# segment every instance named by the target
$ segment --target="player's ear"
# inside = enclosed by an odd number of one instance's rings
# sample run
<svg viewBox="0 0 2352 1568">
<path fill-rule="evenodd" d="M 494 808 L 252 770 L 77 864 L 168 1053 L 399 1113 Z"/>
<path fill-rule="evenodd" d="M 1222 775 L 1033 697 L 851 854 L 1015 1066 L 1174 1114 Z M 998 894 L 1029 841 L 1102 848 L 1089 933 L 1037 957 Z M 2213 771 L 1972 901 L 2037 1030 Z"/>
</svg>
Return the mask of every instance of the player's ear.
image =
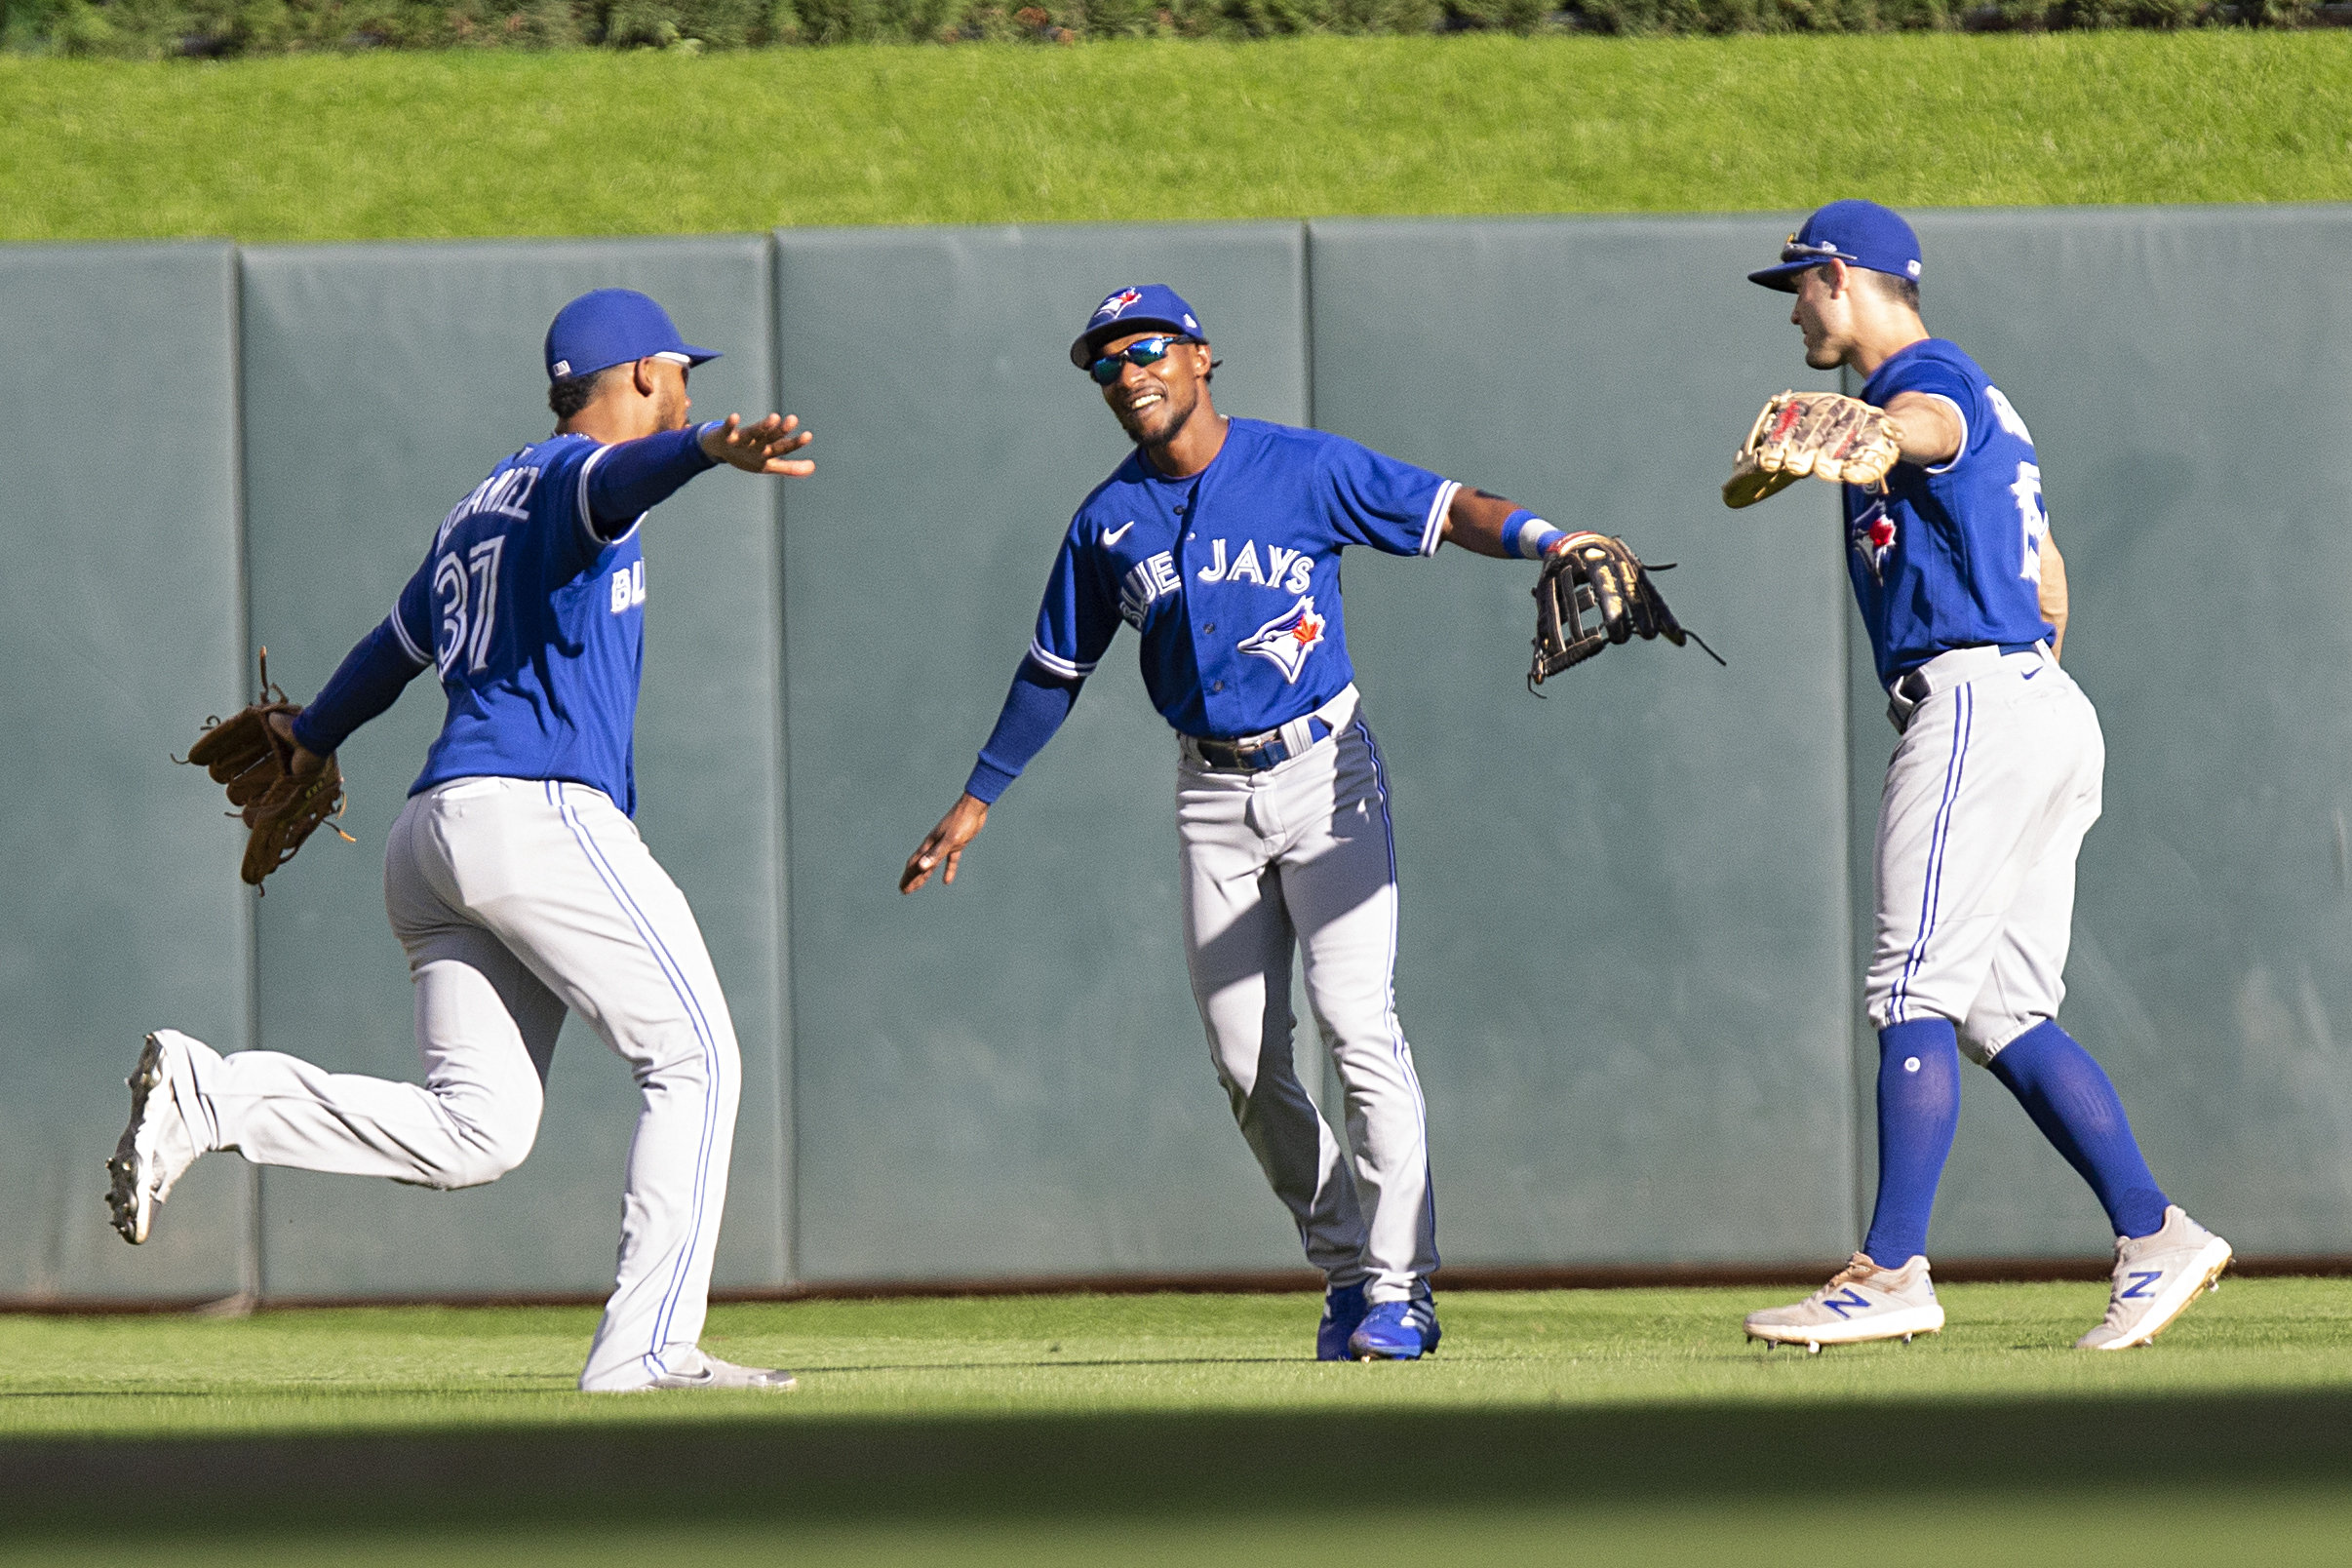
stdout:
<svg viewBox="0 0 2352 1568">
<path fill-rule="evenodd" d="M 1833 257 L 1825 263 L 1823 270 L 1831 297 L 1841 297 L 1848 294 L 1851 288 L 1851 275 L 1846 263 L 1841 259 Z"/>
<path fill-rule="evenodd" d="M 652 368 L 658 361 L 650 357 L 638 360 L 633 367 L 634 386 L 640 396 L 652 396 L 658 384 Z"/>
</svg>

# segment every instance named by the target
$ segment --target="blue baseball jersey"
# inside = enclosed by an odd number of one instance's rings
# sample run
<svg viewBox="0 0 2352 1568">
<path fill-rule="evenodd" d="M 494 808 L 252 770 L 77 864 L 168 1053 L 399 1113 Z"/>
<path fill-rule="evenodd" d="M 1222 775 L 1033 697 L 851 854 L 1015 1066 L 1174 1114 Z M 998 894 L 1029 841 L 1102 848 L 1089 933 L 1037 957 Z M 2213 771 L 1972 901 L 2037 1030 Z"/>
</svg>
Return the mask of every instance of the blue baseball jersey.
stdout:
<svg viewBox="0 0 2352 1568">
<path fill-rule="evenodd" d="M 556 435 L 504 460 L 439 524 L 430 552 L 400 596 L 386 626 L 415 666 L 437 665 L 448 705 L 444 725 L 411 793 L 455 778 L 480 775 L 575 781 L 601 790 L 626 812 L 634 813 L 633 730 L 640 685 L 646 575 L 636 520 L 618 539 L 601 539 L 591 527 L 587 481 L 608 449 L 582 435 Z"/>
<path fill-rule="evenodd" d="M 1268 730 L 1320 707 L 1354 679 L 1346 645 L 1338 553 L 1352 544 L 1406 556 L 1433 554 L 1455 483 L 1325 432 L 1235 417 L 1219 453 L 1202 473 L 1179 480 L 1162 475 L 1139 450 L 1084 500 L 1071 525 L 1050 576 L 1027 658 L 1054 678 L 1080 681 L 1096 667 L 1122 621 L 1140 633 L 1142 676 L 1155 708 L 1179 731 L 1200 738 L 1230 738 Z"/>
<path fill-rule="evenodd" d="M 1942 397 L 1959 412 L 1965 427 L 1959 454 L 1937 468 L 1899 462 L 1878 492 L 1843 487 L 1850 573 L 1882 683 L 1890 683 L 1941 652 L 1968 646 L 2032 643 L 2055 634 L 2038 608 L 2043 547 L 2049 528 L 2032 436 L 2013 406 L 1971 358 L 1950 341 L 1931 338 L 1909 346 L 1884 361 L 1862 388 L 1862 400 L 1880 407 L 1905 391 Z"/>
</svg>

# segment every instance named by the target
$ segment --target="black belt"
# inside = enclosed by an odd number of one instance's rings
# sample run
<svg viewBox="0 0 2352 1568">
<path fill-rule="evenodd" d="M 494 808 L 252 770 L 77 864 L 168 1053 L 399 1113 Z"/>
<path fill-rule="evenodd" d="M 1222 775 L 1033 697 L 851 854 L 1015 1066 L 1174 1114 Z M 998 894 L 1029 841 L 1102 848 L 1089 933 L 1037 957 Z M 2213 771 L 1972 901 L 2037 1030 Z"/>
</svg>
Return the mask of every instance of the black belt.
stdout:
<svg viewBox="0 0 2352 1568">
<path fill-rule="evenodd" d="M 1203 765 L 1224 770 L 1260 771 L 1272 769 L 1289 759 L 1291 755 L 1288 745 L 1276 734 L 1257 741 L 1233 741 L 1192 737 L 1192 745 Z M 1333 733 L 1332 726 L 1318 716 L 1311 716 L 1308 721 L 1312 741 L 1317 742 Z"/>
<path fill-rule="evenodd" d="M 1893 693 L 1915 703 L 1922 701 L 1931 694 L 1926 683 L 1922 666 L 1907 672 L 1895 684 Z M 2019 643 L 2007 643 L 1996 645 L 1967 645 L 1963 647 L 1994 647 L 2002 656 L 2034 651 L 2042 645 L 2039 641 Z M 1962 651 L 1962 647 L 1943 651 Z"/>
</svg>

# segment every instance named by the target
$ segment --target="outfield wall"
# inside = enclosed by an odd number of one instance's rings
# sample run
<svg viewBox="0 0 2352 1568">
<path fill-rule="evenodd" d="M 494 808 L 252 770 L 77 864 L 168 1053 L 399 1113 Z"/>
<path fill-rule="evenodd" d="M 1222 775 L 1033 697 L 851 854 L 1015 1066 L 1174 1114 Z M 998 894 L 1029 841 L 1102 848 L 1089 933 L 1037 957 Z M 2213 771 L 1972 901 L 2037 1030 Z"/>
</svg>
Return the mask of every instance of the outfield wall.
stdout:
<svg viewBox="0 0 2352 1568">
<path fill-rule="evenodd" d="M 1171 741 L 1116 650 L 1059 739 L 1003 801 L 954 890 L 898 898 L 894 870 L 958 790 L 1020 652 L 1061 527 L 1125 445 L 1062 348 L 1104 290 L 1149 276 L 1183 288 L 1215 331 L 1224 408 L 1340 431 L 1682 562 L 1664 586 L 1732 664 L 1655 647 L 1614 652 L 1534 701 L 1523 690 L 1531 568 L 1350 556 L 1352 648 L 1392 770 L 1404 887 L 1399 1000 L 1427 1089 L 1448 1261 L 1518 1267 L 1827 1261 L 1855 1243 L 1871 1170 L 1870 1040 L 1855 987 L 1877 777 L 1891 744 L 1847 600 L 1834 495 L 1814 485 L 1734 517 L 1714 497 L 1730 448 L 1764 394 L 1806 378 L 1783 301 L 1742 281 L 1792 219 L 1750 217 L 823 231 L 683 240 L 236 249 L 223 245 L 0 250 L 0 362 L 20 395 L 0 437 L 15 782 L 0 809 L 19 894 L 2 915 L 0 1298 L 597 1291 L 608 1277 L 634 1087 L 591 1034 L 568 1026 L 531 1160 L 491 1188 L 452 1195 L 206 1160 L 139 1253 L 110 1236 L 99 1194 L 138 1032 L 170 1021 L 229 1048 L 287 1048 L 340 1070 L 414 1075 L 406 968 L 381 914 L 378 852 L 440 708 L 420 690 L 345 747 L 359 847 L 316 843 L 256 901 L 234 882 L 239 833 L 171 753 L 249 691 L 252 642 L 300 697 L 387 607 L 444 510 L 500 455 L 545 432 L 538 338 L 557 305 L 598 284 L 646 288 L 725 357 L 695 375 L 699 411 L 791 409 L 819 432 L 813 480 L 703 479 L 655 515 L 640 759 L 645 835 L 698 908 L 748 1058 L 722 1284 L 1259 1270 L 1296 1266 L 1296 1241 L 1232 1127 L 1183 978 L 1174 880 Z M 2108 814 L 2086 848 L 2066 1023 L 2111 1064 L 2161 1179 L 2249 1253 L 2352 1253 L 2352 286 L 2340 273 L 2352 209 L 2202 209 L 1927 214 L 1930 325 L 1973 348 L 2033 425 L 2077 604 L 2067 661 L 2100 707 L 2109 741 Z M 1975 1072 L 1935 1237 L 1938 1257 L 2099 1254 L 2097 1208 L 1990 1078 Z"/>
</svg>

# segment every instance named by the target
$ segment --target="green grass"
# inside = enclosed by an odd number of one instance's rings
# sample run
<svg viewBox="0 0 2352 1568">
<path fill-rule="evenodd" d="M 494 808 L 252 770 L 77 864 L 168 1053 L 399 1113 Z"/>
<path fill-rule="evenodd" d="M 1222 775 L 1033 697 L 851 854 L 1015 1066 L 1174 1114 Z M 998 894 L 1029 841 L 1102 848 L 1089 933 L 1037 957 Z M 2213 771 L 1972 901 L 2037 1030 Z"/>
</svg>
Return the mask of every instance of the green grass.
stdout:
<svg viewBox="0 0 2352 1568">
<path fill-rule="evenodd" d="M 2200 1304 L 2152 1351 L 2096 1357 L 2066 1349 L 2103 1304 L 2096 1285 L 1952 1286 L 1941 1338 L 1804 1355 L 1744 1346 L 1737 1314 L 1784 1291 L 1646 1291 L 1449 1295 L 1443 1352 L 1421 1365 L 1320 1365 L 1302 1358 L 1316 1306 L 1311 1297 L 1046 1298 L 721 1308 L 705 1342 L 733 1358 L 795 1365 L 804 1386 L 790 1395 L 579 1396 L 569 1386 L 595 1316 L 587 1311 L 347 1310 L 220 1321 L 158 1318 L 0 1320 L 0 1562 L 442 1563 L 885 1561 L 1095 1563 L 1319 1562 L 1362 1554 L 1435 1562 L 1812 1563 L 1904 1520 L 1919 1564 L 2105 1560 L 2339 1562 L 2352 1532 L 2352 1281 L 2238 1281 Z"/>
<path fill-rule="evenodd" d="M 216 65 L 0 59 L 0 239 L 63 241 L 219 234 L 251 242 L 419 237 L 755 231 L 771 225 L 1238 218 L 1351 214 L 1453 214 L 1795 209 L 1859 190 L 1903 206 L 2352 200 L 2352 34 L 2222 32 L 1686 39 L 1313 38 L 1243 45 L 1142 41 L 1079 47 L 861 47 L 688 58 L 597 53 L 280 58 Z"/>
</svg>

